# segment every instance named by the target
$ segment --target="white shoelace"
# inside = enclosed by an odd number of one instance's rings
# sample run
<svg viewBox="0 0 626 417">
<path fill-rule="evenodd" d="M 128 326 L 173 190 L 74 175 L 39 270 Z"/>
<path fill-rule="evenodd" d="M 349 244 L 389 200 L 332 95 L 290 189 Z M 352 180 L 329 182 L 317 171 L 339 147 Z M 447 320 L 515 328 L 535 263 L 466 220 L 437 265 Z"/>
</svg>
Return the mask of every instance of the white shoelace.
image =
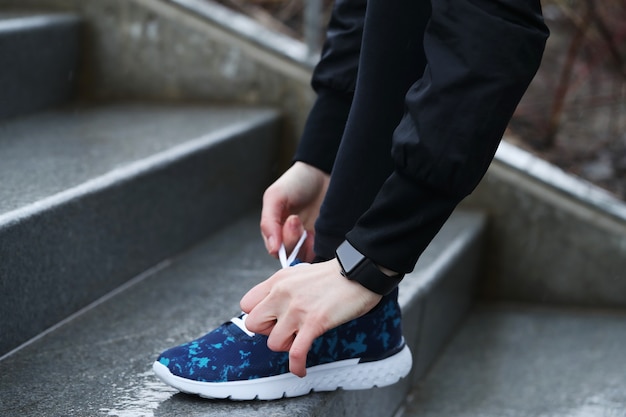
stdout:
<svg viewBox="0 0 626 417">
<path fill-rule="evenodd" d="M 299 251 L 301 248 L 307 236 L 307 232 L 305 230 L 291 253 L 287 258 L 286 252 L 286 248 L 282 243 L 278 253 L 280 262 L 283 268 L 289 267 L 293 263 L 297 256 Z"/>
<path fill-rule="evenodd" d="M 256 333 L 249 331 L 245 325 L 245 321 L 248 315 L 244 313 L 239 317 L 235 317 L 230 320 L 230 321 L 238 327 L 250 337 L 253 337 Z"/>
<path fill-rule="evenodd" d="M 284 268 L 289 267 L 293 263 L 297 257 L 298 253 L 307 237 L 307 233 L 308 232 L 304 231 L 296 245 L 293 250 L 289 256 L 287 256 L 286 251 L 284 244 L 282 243 L 278 253 L 280 262 L 283 269 Z M 248 315 L 244 313 L 241 316 L 232 318 L 230 321 L 238 327 L 249 336 L 253 337 L 256 333 L 249 331 L 245 325 L 245 321 Z"/>
</svg>

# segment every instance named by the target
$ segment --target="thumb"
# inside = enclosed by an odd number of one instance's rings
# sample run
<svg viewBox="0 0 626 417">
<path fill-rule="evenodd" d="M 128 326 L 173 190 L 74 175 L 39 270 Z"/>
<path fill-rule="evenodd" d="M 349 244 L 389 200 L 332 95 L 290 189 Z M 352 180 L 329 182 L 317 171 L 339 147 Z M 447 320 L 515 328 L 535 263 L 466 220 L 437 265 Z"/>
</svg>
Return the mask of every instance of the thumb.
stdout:
<svg viewBox="0 0 626 417">
<path fill-rule="evenodd" d="M 285 246 L 285 248 L 288 254 L 292 252 L 300 239 L 305 230 L 303 225 L 300 219 L 297 215 L 290 215 L 286 220 L 282 228 L 282 240 Z"/>
</svg>

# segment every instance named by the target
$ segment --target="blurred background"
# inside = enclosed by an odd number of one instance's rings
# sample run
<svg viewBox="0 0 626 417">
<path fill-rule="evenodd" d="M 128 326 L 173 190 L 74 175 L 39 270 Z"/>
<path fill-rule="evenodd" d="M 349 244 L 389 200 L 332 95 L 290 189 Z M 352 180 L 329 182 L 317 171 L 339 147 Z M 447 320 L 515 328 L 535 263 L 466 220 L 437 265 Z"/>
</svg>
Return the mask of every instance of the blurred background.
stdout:
<svg viewBox="0 0 626 417">
<path fill-rule="evenodd" d="M 626 41 L 626 3 L 622 0 L 543 0 L 544 15 L 551 32 L 542 66 L 512 120 L 506 139 L 566 170 L 608 190 L 626 200 Z M 224 5 L 248 15 L 270 28 L 305 42 L 314 49 L 323 35 L 323 27 L 328 20 L 333 2 L 329 0 L 317 0 L 306 2 L 299 0 L 218 0 Z"/>
</svg>

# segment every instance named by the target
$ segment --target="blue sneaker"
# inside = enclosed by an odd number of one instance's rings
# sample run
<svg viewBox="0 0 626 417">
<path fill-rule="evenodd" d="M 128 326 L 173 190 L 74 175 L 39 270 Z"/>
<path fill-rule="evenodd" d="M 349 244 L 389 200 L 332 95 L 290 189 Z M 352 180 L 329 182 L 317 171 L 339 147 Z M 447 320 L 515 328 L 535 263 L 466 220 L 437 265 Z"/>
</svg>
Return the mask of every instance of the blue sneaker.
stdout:
<svg viewBox="0 0 626 417">
<path fill-rule="evenodd" d="M 246 315 L 237 317 L 198 339 L 165 351 L 153 365 L 154 372 L 165 383 L 183 392 L 210 398 L 241 400 L 261 399 L 266 400 L 305 395 L 312 391 L 331 391 L 341 388 L 348 390 L 364 389 L 391 385 L 408 374 L 412 364 L 411 354 L 402 336 L 400 311 L 394 294 L 386 297 L 369 313 L 329 331 L 315 340 L 307 358 L 307 375 L 301 378 L 289 372 L 288 353 L 271 351 L 267 346 L 267 337 L 247 330 L 245 326 Z"/>
<path fill-rule="evenodd" d="M 208 398 L 243 400 L 263 399 L 268 400 L 305 395 L 313 391 L 333 391 L 337 389 L 354 390 L 391 385 L 407 375 L 412 365 L 412 357 L 402 335 L 400 310 L 396 291 L 385 297 L 369 313 L 329 331 L 315 340 L 307 356 L 307 375 L 301 378 L 289 372 L 288 353 L 271 351 L 267 346 L 267 336 L 250 332 L 245 326 L 246 314 L 236 317 L 200 338 L 163 352 L 153 366 L 153 370 L 162 381 L 180 391 Z"/>
</svg>

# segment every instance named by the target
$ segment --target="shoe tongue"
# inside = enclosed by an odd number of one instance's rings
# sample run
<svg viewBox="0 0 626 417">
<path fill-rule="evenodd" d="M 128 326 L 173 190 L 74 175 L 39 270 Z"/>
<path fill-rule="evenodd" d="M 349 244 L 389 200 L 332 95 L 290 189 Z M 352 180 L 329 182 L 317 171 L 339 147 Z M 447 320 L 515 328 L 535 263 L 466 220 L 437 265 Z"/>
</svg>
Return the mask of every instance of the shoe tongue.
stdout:
<svg viewBox="0 0 626 417">
<path fill-rule="evenodd" d="M 231 323 L 232 323 L 236 326 L 242 331 L 250 337 L 254 337 L 255 333 L 247 329 L 245 325 L 245 321 L 248 315 L 244 313 L 237 317 L 235 317 L 231 319 Z"/>
</svg>

